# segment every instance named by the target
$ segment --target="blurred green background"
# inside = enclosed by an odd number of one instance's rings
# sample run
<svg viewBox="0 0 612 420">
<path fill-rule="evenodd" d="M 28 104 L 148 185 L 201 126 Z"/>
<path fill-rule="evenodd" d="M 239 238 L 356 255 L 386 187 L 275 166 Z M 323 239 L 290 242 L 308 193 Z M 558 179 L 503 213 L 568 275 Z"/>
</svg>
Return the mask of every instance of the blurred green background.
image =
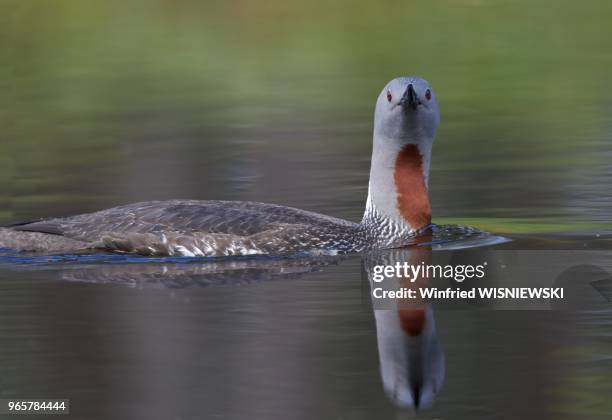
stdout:
<svg viewBox="0 0 612 420">
<path fill-rule="evenodd" d="M 138 200 L 175 198 L 266 200 L 359 220 L 366 195 L 374 98 L 393 76 L 415 74 L 430 80 L 439 98 L 443 117 L 434 148 L 431 188 L 435 222 L 466 223 L 501 232 L 530 232 L 604 228 L 610 226 L 612 179 L 612 87 L 612 3 L 606 0 L 577 1 L 475 0 L 417 1 L 124 1 L 2 1 L 0 7 L 1 65 L 0 223 L 42 216 L 71 214 Z"/>
</svg>

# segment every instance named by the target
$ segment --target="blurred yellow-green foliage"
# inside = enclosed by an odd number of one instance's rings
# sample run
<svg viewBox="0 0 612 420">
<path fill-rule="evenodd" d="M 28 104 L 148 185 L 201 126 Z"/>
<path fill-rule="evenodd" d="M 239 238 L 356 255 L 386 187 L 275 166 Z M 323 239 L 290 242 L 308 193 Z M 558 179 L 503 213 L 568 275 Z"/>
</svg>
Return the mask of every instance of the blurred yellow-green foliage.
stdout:
<svg viewBox="0 0 612 420">
<path fill-rule="evenodd" d="M 610 220 L 600 198 L 609 194 L 612 116 L 612 1 L 596 0 L 587 2 L 543 0 L 329 1 L 82 1 L 78 0 L 10 1 L 0 2 L 1 94 L 2 130 L 0 181 L 6 202 L 0 215 L 1 220 L 36 212 L 32 207 L 76 200 L 98 204 L 129 199 L 99 182 L 110 174 L 129 183 L 130 176 L 122 171 L 139 157 L 143 143 L 156 159 L 165 159 L 168 150 L 181 147 L 186 130 L 195 133 L 184 153 L 188 155 L 207 150 L 223 155 L 229 137 L 259 132 L 264 139 L 281 130 L 284 137 L 316 137 L 311 148 L 326 147 L 330 154 L 368 161 L 373 100 L 389 78 L 405 74 L 418 74 L 431 81 L 441 101 L 442 121 L 435 150 L 432 184 L 435 213 L 447 218 L 529 218 L 531 228 L 553 216 L 556 223 L 605 223 Z M 271 141 L 248 153 L 303 147 Z M 198 174 L 200 169 L 187 161 L 183 170 Z M 165 136 L 170 144 L 158 145 L 153 139 Z M 169 197 L 173 186 L 148 185 L 152 188 L 167 188 Z M 121 169 L 108 162 L 125 162 Z M 219 172 L 205 171 L 209 179 Z M 344 132 L 330 140 L 336 129 Z M 90 208 L 81 204 L 75 210 Z"/>
</svg>

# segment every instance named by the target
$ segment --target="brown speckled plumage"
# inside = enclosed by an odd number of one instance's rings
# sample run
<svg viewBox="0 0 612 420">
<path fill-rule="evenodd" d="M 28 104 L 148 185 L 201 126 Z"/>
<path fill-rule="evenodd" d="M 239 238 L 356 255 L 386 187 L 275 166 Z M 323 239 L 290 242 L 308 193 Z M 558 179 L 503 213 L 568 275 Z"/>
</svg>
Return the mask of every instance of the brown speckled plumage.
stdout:
<svg viewBox="0 0 612 420">
<path fill-rule="evenodd" d="M 301 251 L 324 253 L 331 250 L 342 253 L 362 250 L 366 243 L 358 224 L 298 209 L 269 204 L 250 202 L 172 200 L 130 204 L 92 213 L 63 218 L 48 219 L 1 229 L 0 234 L 0 246 L 35 252 L 61 252 L 91 250 L 100 250 L 138 253 L 144 255 L 166 255 L 211 256 L 265 254 L 283 254 Z"/>
</svg>

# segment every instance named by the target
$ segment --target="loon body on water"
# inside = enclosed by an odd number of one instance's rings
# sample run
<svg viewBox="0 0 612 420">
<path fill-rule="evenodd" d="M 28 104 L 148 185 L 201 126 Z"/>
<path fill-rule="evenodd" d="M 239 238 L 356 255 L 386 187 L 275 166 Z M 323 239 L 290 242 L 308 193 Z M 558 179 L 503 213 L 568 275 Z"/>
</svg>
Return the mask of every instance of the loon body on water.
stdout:
<svg viewBox="0 0 612 420">
<path fill-rule="evenodd" d="M 413 243 L 416 234 L 432 222 L 428 193 L 428 178 L 432 145 L 439 119 L 439 110 L 434 93 L 427 81 L 414 77 L 402 77 L 390 81 L 377 98 L 374 118 L 373 147 L 368 195 L 363 220 L 357 223 L 289 207 L 253 202 L 174 200 L 130 204 L 96 212 L 61 218 L 54 218 L 17 224 L 0 229 L 0 247 L 32 252 L 54 253 L 104 251 L 133 253 L 155 256 L 191 256 L 276 255 L 305 252 L 312 254 L 344 254 L 380 248 L 397 248 Z"/>
</svg>

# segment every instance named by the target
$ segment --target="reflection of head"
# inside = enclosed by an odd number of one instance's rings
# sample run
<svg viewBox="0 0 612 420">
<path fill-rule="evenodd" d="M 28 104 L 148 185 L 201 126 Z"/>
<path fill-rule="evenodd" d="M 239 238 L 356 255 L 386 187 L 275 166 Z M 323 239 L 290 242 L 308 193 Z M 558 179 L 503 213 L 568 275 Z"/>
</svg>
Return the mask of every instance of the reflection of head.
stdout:
<svg viewBox="0 0 612 420">
<path fill-rule="evenodd" d="M 442 386 L 445 374 L 445 359 L 436 332 L 432 309 L 429 305 L 420 311 L 416 309 L 399 311 L 387 310 L 375 310 L 379 354 L 382 380 L 385 391 L 394 403 L 401 407 L 412 407 L 417 408 L 431 405 Z M 415 325 L 422 323 L 421 333 L 415 334 Z M 411 330 L 404 331 L 407 324 Z"/>
<path fill-rule="evenodd" d="M 417 298 L 385 302 L 384 309 L 378 309 L 376 303 L 374 311 L 376 322 L 380 369 L 385 392 L 397 406 L 419 408 L 431 405 L 442 386 L 445 374 L 445 359 L 437 335 L 432 307 L 428 302 Z M 423 247 L 414 247 L 373 253 L 364 256 L 364 267 L 372 286 L 377 288 L 372 281 L 373 267 L 382 265 L 389 266 L 406 262 L 411 265 L 431 264 L 431 249 Z M 384 281 L 392 288 L 397 287 L 410 288 L 418 292 L 419 288 L 428 286 L 428 280 L 424 278 L 415 278 L 413 282 L 400 279 L 395 281 Z"/>
</svg>

